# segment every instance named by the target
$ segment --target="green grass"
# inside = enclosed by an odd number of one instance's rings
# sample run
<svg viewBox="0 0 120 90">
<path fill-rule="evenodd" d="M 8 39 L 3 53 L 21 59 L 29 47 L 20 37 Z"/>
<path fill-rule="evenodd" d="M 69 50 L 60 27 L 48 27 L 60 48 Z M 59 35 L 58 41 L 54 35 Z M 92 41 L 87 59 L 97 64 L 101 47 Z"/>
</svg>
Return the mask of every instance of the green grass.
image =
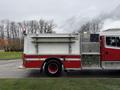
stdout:
<svg viewBox="0 0 120 90">
<path fill-rule="evenodd" d="M 22 57 L 22 52 L 0 52 L 0 59 L 18 59 Z"/>
<path fill-rule="evenodd" d="M 120 90 L 120 79 L 98 79 L 90 78 L 92 79 L 84 78 L 48 78 L 50 79 L 44 78 L 39 79 L 37 78 L 31 78 L 27 79 L 0 79 L 1 83 L 0 81 L 0 90 Z"/>
</svg>

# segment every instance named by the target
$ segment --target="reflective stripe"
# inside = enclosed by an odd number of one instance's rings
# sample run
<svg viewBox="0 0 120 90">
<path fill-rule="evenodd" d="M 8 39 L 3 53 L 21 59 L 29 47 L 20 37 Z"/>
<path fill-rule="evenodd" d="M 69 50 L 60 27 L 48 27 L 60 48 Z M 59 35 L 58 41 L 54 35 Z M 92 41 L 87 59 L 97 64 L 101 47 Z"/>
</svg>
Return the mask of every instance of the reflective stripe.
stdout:
<svg viewBox="0 0 120 90">
<path fill-rule="evenodd" d="M 81 59 L 79 58 L 67 58 L 64 60 L 71 61 L 81 61 Z"/>
<path fill-rule="evenodd" d="M 24 60 L 29 61 L 36 61 L 40 60 L 43 61 L 47 59 L 48 58 L 27 58 Z M 81 61 L 81 59 L 79 58 L 65 58 L 66 61 Z M 62 58 L 58 58 L 63 61 L 65 59 Z"/>
<path fill-rule="evenodd" d="M 48 58 L 40 58 L 40 60 L 44 61 Z"/>
<path fill-rule="evenodd" d="M 43 61 L 47 58 L 27 58 L 24 60 L 29 61 Z"/>
<path fill-rule="evenodd" d="M 65 70 L 81 70 L 81 68 L 65 68 Z"/>
</svg>

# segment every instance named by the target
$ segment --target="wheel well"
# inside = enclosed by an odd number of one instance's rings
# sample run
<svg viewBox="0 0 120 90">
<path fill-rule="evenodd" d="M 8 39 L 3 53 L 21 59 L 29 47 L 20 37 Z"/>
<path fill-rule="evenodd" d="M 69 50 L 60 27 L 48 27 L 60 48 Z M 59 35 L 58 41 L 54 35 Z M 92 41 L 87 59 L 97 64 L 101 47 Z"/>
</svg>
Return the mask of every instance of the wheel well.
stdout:
<svg viewBox="0 0 120 90">
<path fill-rule="evenodd" d="M 58 58 L 47 58 L 44 63 L 50 61 L 48 60 L 53 60 L 53 59 L 57 61 L 61 64 L 62 64 L 61 60 Z"/>
<path fill-rule="evenodd" d="M 63 65 L 62 61 L 58 58 L 53 58 L 55 57 L 51 58 L 47 58 L 44 62 L 42 66 L 42 70 L 44 67 L 45 63 L 49 61 L 54 59 L 54 60 L 58 61 L 61 65 Z"/>
</svg>

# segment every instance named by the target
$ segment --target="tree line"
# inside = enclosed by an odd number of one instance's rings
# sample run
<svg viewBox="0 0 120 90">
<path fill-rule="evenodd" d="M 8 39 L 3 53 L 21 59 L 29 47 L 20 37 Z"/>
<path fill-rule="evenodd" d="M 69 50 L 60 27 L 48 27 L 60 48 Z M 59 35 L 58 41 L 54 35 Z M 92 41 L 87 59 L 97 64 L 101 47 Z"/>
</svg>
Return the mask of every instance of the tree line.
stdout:
<svg viewBox="0 0 120 90">
<path fill-rule="evenodd" d="M 23 49 L 23 44 L 24 36 L 23 32 L 26 32 L 27 34 L 46 33 L 54 33 L 56 32 L 52 30 L 56 27 L 56 25 L 53 21 L 53 20 L 46 21 L 46 20 L 41 19 L 37 21 L 37 20 L 26 21 L 18 22 L 13 21 L 5 20 L 0 21 L 0 49 L 4 49 L 6 51 L 22 51 Z M 90 20 L 81 25 L 80 24 L 80 28 L 78 28 L 77 32 L 79 33 L 83 33 L 84 36 L 84 32 L 85 32 L 89 33 L 87 34 L 99 32 L 103 25 L 104 20 L 106 19 L 106 15 L 102 15 L 104 16 L 97 17 Z"/>
<path fill-rule="evenodd" d="M 27 21 L 19 22 L 7 20 L 1 20 L 0 23 L 0 49 L 4 49 L 6 51 L 22 51 L 23 49 L 23 40 L 24 36 L 23 33 L 24 31 L 28 34 L 44 33 L 54 33 L 53 29 L 56 27 L 56 24 L 54 24 L 53 20 L 45 21 L 47 20 L 40 19 L 39 21 L 35 20 Z"/>
</svg>

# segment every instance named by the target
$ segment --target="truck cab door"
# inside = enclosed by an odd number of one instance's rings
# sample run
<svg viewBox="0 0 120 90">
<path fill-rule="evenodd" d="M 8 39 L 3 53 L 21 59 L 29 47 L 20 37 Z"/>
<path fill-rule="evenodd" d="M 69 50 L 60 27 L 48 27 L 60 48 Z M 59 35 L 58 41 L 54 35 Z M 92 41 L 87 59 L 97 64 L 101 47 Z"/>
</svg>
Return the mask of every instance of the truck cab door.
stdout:
<svg viewBox="0 0 120 90">
<path fill-rule="evenodd" d="M 104 42 L 104 45 L 100 44 L 102 45 L 101 48 L 102 46 L 101 51 L 101 55 L 102 67 L 105 69 L 120 69 L 120 36 L 105 36 L 102 42 Z"/>
</svg>

